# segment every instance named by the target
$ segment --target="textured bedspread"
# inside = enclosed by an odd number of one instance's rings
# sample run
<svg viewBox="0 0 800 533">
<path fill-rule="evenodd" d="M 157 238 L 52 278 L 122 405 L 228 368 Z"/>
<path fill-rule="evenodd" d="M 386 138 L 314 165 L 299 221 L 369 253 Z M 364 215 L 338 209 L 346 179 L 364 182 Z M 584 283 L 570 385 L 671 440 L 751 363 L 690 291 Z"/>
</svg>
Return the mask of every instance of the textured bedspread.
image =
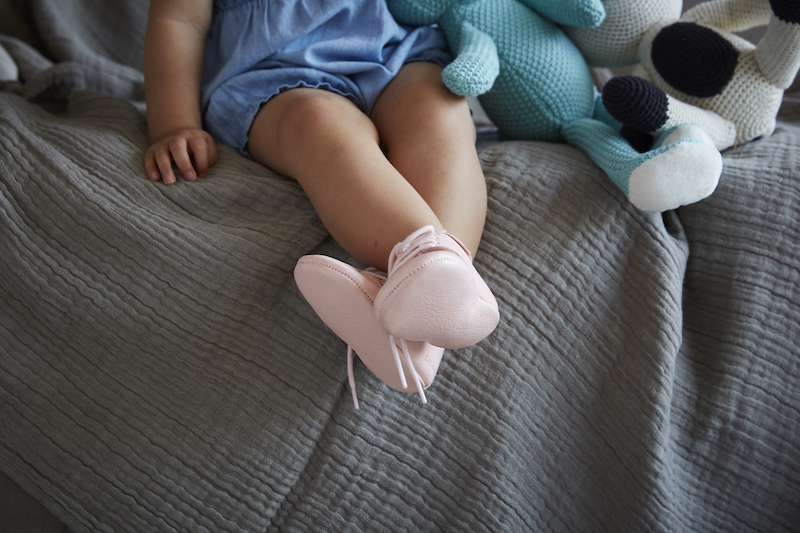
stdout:
<svg viewBox="0 0 800 533">
<path fill-rule="evenodd" d="M 787 96 L 775 135 L 725 152 L 722 184 L 709 200 L 661 216 L 636 211 L 586 156 L 569 146 L 525 142 L 492 144 L 480 150 L 489 189 L 489 213 L 484 240 L 476 262 L 502 307 L 497 331 L 474 348 L 448 352 L 424 407 L 416 396 L 391 391 L 358 363 L 355 370 L 361 409 L 354 411 L 346 383 L 345 346 L 321 323 L 296 289 L 291 273 L 297 258 L 310 252 L 349 258 L 330 238 L 298 185 L 225 149 L 207 179 L 168 187 L 147 181 L 141 165 L 147 139 L 139 69 L 147 1 L 32 0 L 38 27 L 51 58 L 12 38 L 0 40 L 19 62 L 26 84 L 5 84 L 0 95 L 0 468 L 75 531 L 315 531 L 565 531 L 799 531 L 800 516 L 800 97 Z"/>
</svg>

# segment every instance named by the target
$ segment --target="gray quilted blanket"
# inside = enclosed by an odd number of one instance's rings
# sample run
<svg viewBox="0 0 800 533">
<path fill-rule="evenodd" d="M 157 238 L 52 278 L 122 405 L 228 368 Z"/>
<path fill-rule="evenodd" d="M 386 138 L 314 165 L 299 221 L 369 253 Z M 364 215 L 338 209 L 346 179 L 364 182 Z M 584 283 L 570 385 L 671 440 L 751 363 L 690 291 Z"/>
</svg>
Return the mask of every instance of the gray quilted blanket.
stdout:
<svg viewBox="0 0 800 533">
<path fill-rule="evenodd" d="M 565 145 L 504 141 L 480 149 L 489 189 L 489 216 L 477 266 L 498 298 L 502 319 L 496 333 L 472 348 L 448 352 L 424 407 L 415 396 L 391 391 L 359 364 L 355 366 L 361 409 L 354 411 L 346 382 L 345 345 L 320 322 L 292 282 L 293 264 L 305 253 L 323 253 L 351 260 L 330 238 L 298 185 L 223 148 L 218 165 L 201 181 L 169 187 L 147 181 L 141 164 L 147 141 L 140 68 L 147 0 L 32 0 L 30 14 L 40 46 L 6 35 L 0 41 L 20 65 L 22 82 L 5 82 L 0 93 L 0 468 L 75 532 L 378 531 L 592 532 L 603 531 L 800 531 L 800 96 L 787 95 L 775 134 L 724 153 L 725 170 L 718 191 L 706 201 L 661 215 L 636 211 L 582 152 Z"/>
</svg>

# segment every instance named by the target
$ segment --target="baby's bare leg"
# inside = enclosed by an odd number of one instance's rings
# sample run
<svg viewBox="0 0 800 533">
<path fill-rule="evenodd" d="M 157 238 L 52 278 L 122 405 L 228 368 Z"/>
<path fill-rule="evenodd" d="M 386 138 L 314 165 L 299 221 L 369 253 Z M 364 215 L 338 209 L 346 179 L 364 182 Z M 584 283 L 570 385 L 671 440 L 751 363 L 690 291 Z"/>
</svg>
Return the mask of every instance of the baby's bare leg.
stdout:
<svg viewBox="0 0 800 533">
<path fill-rule="evenodd" d="M 460 239 L 475 254 L 484 228 L 487 204 L 487 194 L 485 180 L 475 147 L 476 134 L 470 111 L 465 99 L 451 93 L 443 84 L 440 67 L 429 63 L 413 63 L 405 65 L 393 82 L 385 89 L 375 106 L 372 115 L 388 158 L 403 176 L 425 200 L 446 230 Z"/>
<path fill-rule="evenodd" d="M 341 246 L 357 259 L 369 265 L 385 270 L 392 247 L 422 226 L 433 225 L 438 231 L 443 228 L 435 213 L 415 189 L 387 159 L 380 147 L 377 130 L 369 118 L 345 98 L 330 92 L 312 89 L 294 89 L 276 96 L 265 105 L 256 117 L 250 132 L 249 149 L 253 159 L 300 183 L 326 227 Z"/>
</svg>

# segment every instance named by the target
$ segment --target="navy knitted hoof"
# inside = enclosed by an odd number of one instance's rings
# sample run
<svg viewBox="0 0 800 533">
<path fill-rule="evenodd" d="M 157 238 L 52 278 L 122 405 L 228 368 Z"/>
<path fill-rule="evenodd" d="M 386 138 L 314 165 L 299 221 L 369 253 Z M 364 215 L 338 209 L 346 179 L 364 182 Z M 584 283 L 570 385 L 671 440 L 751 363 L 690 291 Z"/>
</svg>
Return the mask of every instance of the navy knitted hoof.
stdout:
<svg viewBox="0 0 800 533">
<path fill-rule="evenodd" d="M 620 135 L 639 153 L 644 153 L 652 149 L 655 140 L 653 136 L 649 133 L 634 129 L 628 126 L 623 125 L 620 131 Z"/>
<path fill-rule="evenodd" d="M 738 60 L 738 52 L 730 42 L 711 29 L 692 23 L 676 23 L 662 29 L 652 42 L 651 56 L 654 67 L 664 80 L 676 89 L 691 96 L 700 97 L 711 97 L 721 93 L 733 76 Z"/>
<path fill-rule="evenodd" d="M 775 15 L 782 21 L 790 23 L 800 23 L 800 4 L 795 0 L 770 0 L 770 4 Z"/>
<path fill-rule="evenodd" d="M 602 97 L 604 106 L 611 116 L 629 128 L 643 132 L 652 132 L 657 130 L 667 122 L 668 96 L 658 87 L 645 79 L 634 76 L 618 76 L 608 81 L 604 87 Z"/>
</svg>

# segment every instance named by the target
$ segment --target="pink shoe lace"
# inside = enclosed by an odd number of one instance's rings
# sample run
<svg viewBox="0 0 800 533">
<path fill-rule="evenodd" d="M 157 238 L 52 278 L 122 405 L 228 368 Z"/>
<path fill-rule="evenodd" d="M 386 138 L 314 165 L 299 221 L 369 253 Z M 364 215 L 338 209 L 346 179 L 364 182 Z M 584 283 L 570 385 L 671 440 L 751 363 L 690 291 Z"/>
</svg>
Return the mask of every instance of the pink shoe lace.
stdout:
<svg viewBox="0 0 800 533">
<path fill-rule="evenodd" d="M 420 397 L 423 404 L 427 403 L 421 379 L 414 366 L 407 343 L 406 339 L 398 339 L 389 333 L 389 338 L 394 360 L 398 370 L 402 386 L 408 389 L 408 385 L 402 365 L 400 352 L 401 350 L 406 362 L 411 372 Z M 357 397 L 353 367 L 353 349 L 348 344 L 347 349 L 347 360 L 348 380 L 355 409 L 359 409 L 359 405 Z M 372 267 L 370 267 L 361 272 L 365 274 L 377 279 L 382 283 L 386 281 L 388 275 Z M 398 350 L 398 340 L 400 344 L 400 350 Z"/>
<path fill-rule="evenodd" d="M 410 235 L 402 242 L 397 244 L 390 255 L 388 266 L 388 273 L 391 274 L 395 269 L 399 268 L 405 263 L 422 253 L 438 250 L 451 251 L 447 248 L 440 245 L 437 240 L 437 236 L 447 233 L 444 231 L 437 234 L 432 226 L 428 225 L 421 228 Z"/>
</svg>

